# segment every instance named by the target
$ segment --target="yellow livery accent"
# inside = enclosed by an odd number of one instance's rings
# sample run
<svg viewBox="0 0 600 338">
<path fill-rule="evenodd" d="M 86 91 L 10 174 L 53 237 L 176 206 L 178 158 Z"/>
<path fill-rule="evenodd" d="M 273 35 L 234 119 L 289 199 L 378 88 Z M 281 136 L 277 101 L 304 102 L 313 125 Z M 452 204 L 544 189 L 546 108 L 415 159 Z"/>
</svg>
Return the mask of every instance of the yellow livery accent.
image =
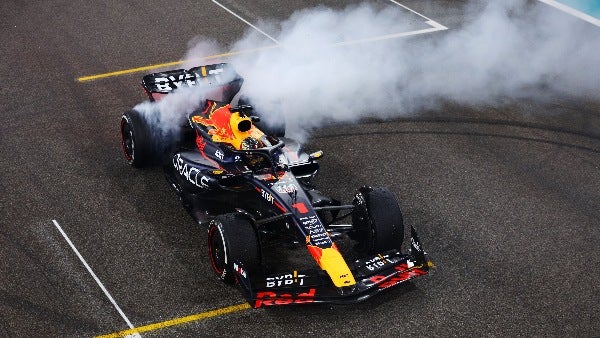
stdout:
<svg viewBox="0 0 600 338">
<path fill-rule="evenodd" d="M 341 254 L 334 245 L 333 247 L 323 249 L 319 263 L 320 267 L 327 272 L 336 287 L 354 286 L 356 282 L 349 268 Z"/>
<path fill-rule="evenodd" d="M 230 127 L 233 133 L 233 137 L 228 140 L 224 140 L 224 142 L 231 143 L 237 150 L 241 149 L 241 144 L 244 139 L 248 137 L 252 137 L 259 140 L 265 135 L 259 129 L 255 127 L 249 117 L 240 115 L 237 111 L 236 113 L 232 113 L 230 121 Z"/>
</svg>

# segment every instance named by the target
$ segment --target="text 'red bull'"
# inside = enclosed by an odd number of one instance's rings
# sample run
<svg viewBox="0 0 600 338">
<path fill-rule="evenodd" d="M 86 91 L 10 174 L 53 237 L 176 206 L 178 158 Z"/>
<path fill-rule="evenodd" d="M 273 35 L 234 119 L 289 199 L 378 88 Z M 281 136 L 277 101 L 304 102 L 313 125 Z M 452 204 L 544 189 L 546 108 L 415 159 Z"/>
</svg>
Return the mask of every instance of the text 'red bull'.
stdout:
<svg viewBox="0 0 600 338">
<path fill-rule="evenodd" d="M 317 289 L 311 288 L 306 292 L 295 295 L 287 293 L 281 294 L 277 294 L 276 292 L 264 291 L 258 292 L 256 296 L 256 300 L 254 304 L 254 308 L 258 308 L 262 306 L 285 305 L 293 304 L 297 304 L 312 303 Z"/>
</svg>

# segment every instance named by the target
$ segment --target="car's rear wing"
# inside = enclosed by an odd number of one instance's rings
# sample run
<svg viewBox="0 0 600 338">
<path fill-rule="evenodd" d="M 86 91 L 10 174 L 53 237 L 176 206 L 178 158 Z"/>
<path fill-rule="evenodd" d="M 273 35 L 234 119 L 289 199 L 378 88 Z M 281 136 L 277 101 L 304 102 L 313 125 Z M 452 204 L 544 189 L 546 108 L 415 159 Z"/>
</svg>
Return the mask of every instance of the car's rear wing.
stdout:
<svg viewBox="0 0 600 338">
<path fill-rule="evenodd" d="M 230 64 L 226 63 L 218 63 L 220 64 L 205 65 L 187 69 L 182 69 L 172 70 L 150 74 L 143 77 L 142 84 L 144 90 L 151 101 L 155 101 L 177 89 L 182 87 L 199 86 L 216 89 L 211 92 L 211 96 L 221 96 L 213 99 L 220 101 L 230 102 L 240 89 L 244 79 L 236 72 Z"/>
</svg>

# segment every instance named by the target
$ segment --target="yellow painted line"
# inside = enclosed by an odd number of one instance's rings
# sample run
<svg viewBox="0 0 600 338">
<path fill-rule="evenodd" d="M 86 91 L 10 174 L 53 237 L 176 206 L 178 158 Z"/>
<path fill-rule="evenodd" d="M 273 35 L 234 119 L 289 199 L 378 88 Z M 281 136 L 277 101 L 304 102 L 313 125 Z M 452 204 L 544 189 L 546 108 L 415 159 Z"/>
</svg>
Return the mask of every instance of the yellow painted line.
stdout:
<svg viewBox="0 0 600 338">
<path fill-rule="evenodd" d="M 214 310 L 183 317 L 173 319 L 165 321 L 116 332 L 110 334 L 98 336 L 95 338 L 109 338 L 124 337 L 128 335 L 133 335 L 145 332 L 154 331 L 170 327 L 184 324 L 209 318 L 223 315 L 244 310 L 252 308 L 248 303 L 239 304 Z"/>
<path fill-rule="evenodd" d="M 219 54 L 193 59 L 183 60 L 151 65 L 117 71 L 93 75 L 85 76 L 77 78 L 77 82 L 86 82 L 106 78 L 124 75 L 162 68 L 166 68 L 180 65 L 187 62 L 202 60 L 208 60 L 220 58 L 224 58 L 242 54 L 246 54 L 279 47 L 276 45 L 270 45 L 270 46 L 231 52 Z"/>
<path fill-rule="evenodd" d="M 221 58 L 225 58 L 237 55 L 251 53 L 276 48 L 281 48 L 282 46 L 278 44 L 264 47 L 230 52 L 192 59 L 176 61 L 139 67 L 106 73 L 86 76 L 77 78 L 77 82 L 87 82 L 100 79 L 148 71 L 163 68 L 178 66 L 187 62 L 191 62 Z M 431 20 L 426 22 L 434 27 L 416 31 L 405 32 L 368 38 L 335 43 L 325 47 L 329 48 L 373 42 L 415 35 L 430 33 L 443 30 L 447 30 L 448 28 Z"/>
</svg>

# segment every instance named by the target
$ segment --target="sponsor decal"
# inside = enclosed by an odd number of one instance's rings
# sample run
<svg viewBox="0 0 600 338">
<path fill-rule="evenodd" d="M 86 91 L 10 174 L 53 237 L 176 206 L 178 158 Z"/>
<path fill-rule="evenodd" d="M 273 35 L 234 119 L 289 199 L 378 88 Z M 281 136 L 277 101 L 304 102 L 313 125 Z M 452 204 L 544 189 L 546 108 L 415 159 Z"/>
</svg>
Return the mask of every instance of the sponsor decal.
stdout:
<svg viewBox="0 0 600 338">
<path fill-rule="evenodd" d="M 221 160 L 225 159 L 224 158 L 224 153 L 221 151 L 217 149 L 215 152 L 215 156 Z"/>
<path fill-rule="evenodd" d="M 247 274 L 245 270 L 240 266 L 236 263 L 234 261 L 233 267 L 236 272 L 240 275 L 245 278 L 247 278 Z"/>
<path fill-rule="evenodd" d="M 384 265 L 390 261 L 388 261 L 389 255 L 384 255 L 378 254 L 380 255 L 376 256 L 369 260 L 365 262 L 365 266 L 368 270 L 373 271 L 374 271 L 384 266 Z"/>
<path fill-rule="evenodd" d="M 329 237 L 325 229 L 318 219 L 319 218 L 315 215 L 308 216 L 299 218 L 306 232 L 307 238 L 307 242 L 312 242 L 315 246 L 325 245 L 330 242 Z"/>
<path fill-rule="evenodd" d="M 311 230 L 309 235 L 310 241 L 311 242 L 316 246 L 323 246 L 328 244 L 331 243 L 329 236 L 323 228 L 321 226 L 321 230 Z"/>
<path fill-rule="evenodd" d="M 314 226 L 319 222 L 316 215 L 310 215 L 312 216 L 298 218 L 300 219 L 300 220 L 307 230 L 313 229 L 320 226 Z"/>
<path fill-rule="evenodd" d="M 268 202 L 272 204 L 282 211 L 283 212 L 287 212 L 287 209 L 274 199 L 274 196 L 269 192 L 259 187 L 255 187 L 255 190 L 260 193 L 263 198 Z"/>
<path fill-rule="evenodd" d="M 310 232 L 310 236 L 313 241 L 313 242 L 321 238 L 327 237 L 327 233 L 325 231 L 315 230 L 311 230 Z"/>
<path fill-rule="evenodd" d="M 215 69 L 210 69 L 208 72 L 209 75 L 213 75 L 217 83 L 221 83 L 223 82 L 220 75 L 224 70 L 223 68 L 217 68 Z M 206 71 L 204 70 L 203 70 L 204 72 Z"/>
<path fill-rule="evenodd" d="M 262 197 L 266 200 L 272 204 L 274 204 L 274 199 L 273 195 L 261 188 L 260 191 Z"/>
<path fill-rule="evenodd" d="M 209 178 L 203 175 L 199 169 L 185 163 L 178 153 L 173 159 L 173 165 L 177 172 L 189 182 L 200 188 L 209 188 L 208 184 Z"/>
<path fill-rule="evenodd" d="M 207 68 L 203 66 L 200 70 L 201 70 L 201 74 L 195 74 L 186 72 L 181 74 L 176 75 L 172 75 L 165 77 L 160 77 L 154 78 L 154 84 L 157 90 L 162 91 L 170 91 L 186 86 L 192 86 L 200 83 L 201 78 L 200 77 L 201 75 L 203 81 L 207 81 L 207 76 L 212 76 L 218 85 L 219 84 L 223 83 L 222 79 L 220 75 L 224 70 L 223 68 L 209 69 L 207 75 Z"/>
<path fill-rule="evenodd" d="M 178 77 L 172 76 L 156 78 L 154 79 L 156 88 L 160 91 L 171 91 L 178 88 L 185 86 L 192 86 L 196 84 L 196 80 L 193 80 L 194 76 L 191 73 L 181 74 Z"/>
<path fill-rule="evenodd" d="M 254 308 L 258 308 L 264 306 L 284 305 L 310 303 L 314 302 L 314 298 L 316 293 L 316 289 L 312 288 L 307 291 L 307 292 L 295 294 L 293 293 L 279 293 L 268 291 L 263 291 L 257 292 L 256 299 L 254 304 Z"/>
<path fill-rule="evenodd" d="M 307 277 L 306 275 L 298 274 L 298 271 L 294 271 L 293 273 L 289 273 L 276 276 L 266 277 L 266 287 L 269 288 L 281 287 L 294 286 L 304 286 L 304 278 Z"/>
<path fill-rule="evenodd" d="M 278 184 L 273 186 L 273 189 L 277 192 L 281 194 L 286 193 L 294 193 L 298 190 L 296 185 L 292 183 L 290 184 Z"/>
</svg>

